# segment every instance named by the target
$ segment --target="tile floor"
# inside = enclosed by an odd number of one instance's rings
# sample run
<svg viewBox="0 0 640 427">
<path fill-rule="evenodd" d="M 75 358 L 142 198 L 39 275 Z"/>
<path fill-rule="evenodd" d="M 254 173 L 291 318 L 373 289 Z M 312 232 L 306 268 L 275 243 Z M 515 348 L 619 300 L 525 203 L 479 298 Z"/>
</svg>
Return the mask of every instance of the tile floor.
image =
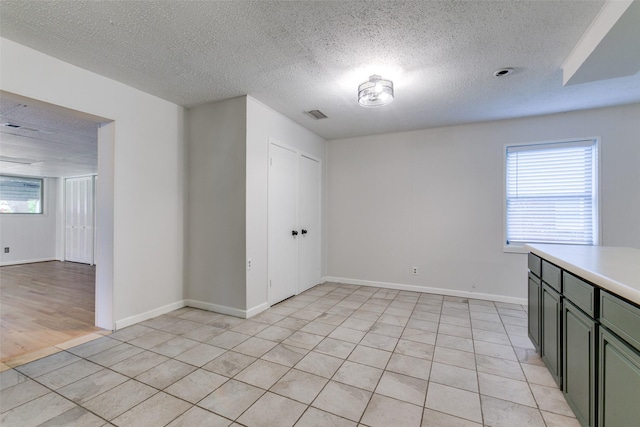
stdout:
<svg viewBox="0 0 640 427">
<path fill-rule="evenodd" d="M 576 419 L 526 336 L 526 309 L 519 305 L 325 282 L 250 319 L 244 320 L 187 307 L 0 373 L 1 426 L 202 426 L 399 426 L 403 427 L 494 426 L 578 426 Z"/>
</svg>

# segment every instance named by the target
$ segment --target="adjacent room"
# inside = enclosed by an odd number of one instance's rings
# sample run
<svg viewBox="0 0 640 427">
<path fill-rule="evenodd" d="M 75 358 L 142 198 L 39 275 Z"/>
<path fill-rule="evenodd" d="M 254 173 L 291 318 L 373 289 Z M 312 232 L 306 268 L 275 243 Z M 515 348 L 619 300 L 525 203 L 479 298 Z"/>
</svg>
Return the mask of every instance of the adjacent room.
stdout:
<svg viewBox="0 0 640 427">
<path fill-rule="evenodd" d="M 0 376 L 0 425 L 55 425 L 432 426 L 632 426 L 640 415 L 640 334 L 640 50 L 640 1 L 240 1 L 30 2 L 0 1 L 0 256 L 2 358 Z"/>
<path fill-rule="evenodd" d="M 97 175 L 97 132 L 99 123 L 83 115 L 37 102 L 3 96 L 0 102 L 0 113 L 4 122 L 0 128 L 2 157 L 2 171 L 0 182 L 3 205 L 0 226 L 3 232 L 2 273 L 0 277 L 0 289 L 2 300 L 2 362 L 64 343 L 99 330 L 95 325 L 95 183 Z"/>
</svg>

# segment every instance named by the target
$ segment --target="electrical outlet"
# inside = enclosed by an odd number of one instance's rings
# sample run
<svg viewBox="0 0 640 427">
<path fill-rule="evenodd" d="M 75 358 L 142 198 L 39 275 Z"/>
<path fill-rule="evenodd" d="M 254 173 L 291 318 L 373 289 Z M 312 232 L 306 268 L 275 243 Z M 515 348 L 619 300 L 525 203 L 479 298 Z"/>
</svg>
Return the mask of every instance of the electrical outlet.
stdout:
<svg viewBox="0 0 640 427">
<path fill-rule="evenodd" d="M 250 270 L 252 269 L 252 260 L 250 257 L 247 262 L 247 269 Z"/>
<path fill-rule="evenodd" d="M 4 253 L 10 253 L 10 249 L 9 247 L 5 247 L 4 249 Z"/>
<path fill-rule="evenodd" d="M 417 275 L 418 273 L 418 269 L 417 267 L 413 267 L 412 269 L 412 273 L 413 275 Z"/>
</svg>

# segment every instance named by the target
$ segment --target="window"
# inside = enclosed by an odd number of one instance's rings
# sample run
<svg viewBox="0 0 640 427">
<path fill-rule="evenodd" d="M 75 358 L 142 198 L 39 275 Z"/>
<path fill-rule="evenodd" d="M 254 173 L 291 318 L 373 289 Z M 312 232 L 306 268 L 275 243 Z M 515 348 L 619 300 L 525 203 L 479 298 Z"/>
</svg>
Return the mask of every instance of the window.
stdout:
<svg viewBox="0 0 640 427">
<path fill-rule="evenodd" d="M 42 214 L 43 188 L 43 179 L 0 175 L 0 213 L 37 214 Z"/>
<path fill-rule="evenodd" d="M 598 245 L 598 209 L 597 190 L 598 186 L 597 155 L 597 140 L 591 139 L 575 141 L 507 146 L 505 170 L 506 184 L 505 192 L 506 198 L 505 211 L 506 215 L 506 244 L 518 246 L 527 243 L 544 243 L 594 245 Z"/>
</svg>

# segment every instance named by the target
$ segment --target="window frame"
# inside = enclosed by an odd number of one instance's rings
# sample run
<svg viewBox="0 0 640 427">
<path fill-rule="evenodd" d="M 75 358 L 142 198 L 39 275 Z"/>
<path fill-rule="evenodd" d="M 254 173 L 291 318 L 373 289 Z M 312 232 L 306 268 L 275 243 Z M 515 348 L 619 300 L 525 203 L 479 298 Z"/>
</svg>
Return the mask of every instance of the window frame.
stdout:
<svg viewBox="0 0 640 427">
<path fill-rule="evenodd" d="M 529 243 L 507 243 L 507 152 L 508 148 L 527 146 L 539 146 L 557 144 L 561 144 L 578 143 L 584 141 L 593 141 L 595 146 L 595 156 L 594 191 L 593 202 L 595 205 L 595 214 L 596 218 L 593 225 L 594 227 L 593 234 L 594 242 L 593 246 L 598 246 L 602 240 L 601 231 L 601 205 L 600 201 L 601 183 L 601 148 L 602 150 L 601 138 L 597 136 L 588 137 L 551 140 L 503 144 L 502 150 L 503 172 L 502 182 L 503 196 L 503 237 L 502 241 L 504 253 L 525 253 L 530 252 L 524 247 Z M 533 242 L 530 244 L 563 244 L 554 242 Z"/>
<path fill-rule="evenodd" d="M 36 180 L 40 181 L 40 212 L 0 212 L 1 215 L 39 215 L 46 215 L 45 200 L 45 194 L 46 178 L 44 177 L 27 176 L 6 174 L 0 174 L 0 177 L 14 178 L 32 180 Z"/>
</svg>

